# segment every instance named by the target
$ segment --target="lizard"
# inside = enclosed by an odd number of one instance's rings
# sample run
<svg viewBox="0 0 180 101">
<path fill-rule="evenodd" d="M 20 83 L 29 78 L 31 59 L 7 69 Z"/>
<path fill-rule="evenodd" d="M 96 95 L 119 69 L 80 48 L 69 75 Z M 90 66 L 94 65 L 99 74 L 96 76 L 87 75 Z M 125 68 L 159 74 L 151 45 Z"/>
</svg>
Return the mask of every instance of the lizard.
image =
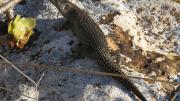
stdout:
<svg viewBox="0 0 180 101">
<path fill-rule="evenodd" d="M 75 34 L 81 43 L 85 45 L 89 48 L 93 50 L 95 53 L 96 54 L 95 57 L 100 65 L 103 66 L 105 71 L 113 73 L 123 75 L 120 77 L 115 77 L 115 79 L 125 86 L 128 90 L 135 94 L 139 99 L 143 101 L 147 101 L 145 97 L 143 95 L 135 85 L 130 79 L 121 69 L 119 65 L 114 62 L 109 51 L 107 43 L 105 36 L 103 32 L 100 28 L 98 24 L 89 16 L 87 12 L 81 9 L 71 2 L 67 0 L 50 0 L 50 1 L 62 14 L 73 26 L 74 27 L 73 30 Z"/>
</svg>

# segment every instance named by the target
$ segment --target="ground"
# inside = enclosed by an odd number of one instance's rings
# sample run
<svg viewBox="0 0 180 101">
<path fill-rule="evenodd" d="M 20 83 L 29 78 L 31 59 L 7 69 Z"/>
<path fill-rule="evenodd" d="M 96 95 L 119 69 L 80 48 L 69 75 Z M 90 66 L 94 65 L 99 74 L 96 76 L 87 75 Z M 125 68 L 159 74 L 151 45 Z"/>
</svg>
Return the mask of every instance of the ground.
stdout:
<svg viewBox="0 0 180 101">
<path fill-rule="evenodd" d="M 36 98 L 37 94 L 40 101 L 85 101 L 83 100 L 92 101 L 135 101 L 136 98 L 118 82 L 112 78 L 103 76 L 93 75 L 63 71 L 59 71 L 55 69 L 48 69 L 44 66 L 40 67 L 36 66 L 22 66 L 16 65 L 20 69 L 34 80 L 38 82 L 38 80 L 44 72 L 45 74 L 41 81 L 37 91 L 33 83 L 26 79 L 9 65 L 1 65 L 1 70 L 0 68 L 1 76 L 0 74 L 1 81 L 0 85 L 11 90 L 16 91 L 16 93 L 8 92 L 4 90 L 0 91 L 0 101 L 20 101 L 24 100 L 31 101 L 35 100 L 31 98 Z M 98 71 L 104 71 L 98 65 L 95 60 L 87 57 L 80 57 L 74 56 L 72 49 L 78 44 L 78 39 L 74 35 L 70 28 L 60 29 L 61 27 L 66 21 L 63 17 L 53 5 L 47 0 L 27 0 L 26 5 L 19 5 L 15 7 L 15 13 L 23 15 L 37 18 L 37 26 L 32 39 L 30 43 L 23 49 L 10 49 L 6 47 L 1 47 L 0 50 L 2 55 L 15 64 L 44 64 L 53 65 L 57 67 L 55 68 L 60 68 L 64 67 Z M 166 96 L 161 83 L 157 82 L 153 83 L 149 83 L 143 80 L 139 80 L 133 79 L 133 81 L 148 100 L 153 100 L 157 99 L 159 101 L 163 100 Z M 77 4 L 80 2 L 72 1 L 78 5 L 82 5 L 88 9 L 93 8 L 89 12 L 92 16 L 94 15 L 99 16 L 113 9 L 107 4 L 112 4 L 112 2 L 116 2 L 116 0 L 103 0 L 104 5 L 98 6 L 100 8 L 105 8 L 103 12 L 97 8 L 97 6 L 93 6 L 91 1 L 85 0 L 81 4 Z M 145 74 L 142 74 L 135 71 L 126 67 L 125 72 L 131 76 L 146 77 Z M 101 25 L 101 27 L 105 33 L 109 34 L 105 29 L 109 28 L 108 25 Z M 174 54 L 179 55 L 179 46 L 176 47 L 177 51 L 174 50 Z M 178 80 L 178 76 L 175 75 L 171 78 Z M 23 94 L 32 97 L 30 98 L 23 96 Z M 98 16 L 97 18 L 94 16 L 94 20 L 98 21 Z M 163 52 L 165 54 L 170 50 L 168 50 Z M 120 6 L 113 5 L 118 8 Z M 138 42 L 134 43 L 138 45 Z M 179 32 L 176 33 L 179 35 Z M 119 8 L 121 10 L 123 8 Z"/>
</svg>

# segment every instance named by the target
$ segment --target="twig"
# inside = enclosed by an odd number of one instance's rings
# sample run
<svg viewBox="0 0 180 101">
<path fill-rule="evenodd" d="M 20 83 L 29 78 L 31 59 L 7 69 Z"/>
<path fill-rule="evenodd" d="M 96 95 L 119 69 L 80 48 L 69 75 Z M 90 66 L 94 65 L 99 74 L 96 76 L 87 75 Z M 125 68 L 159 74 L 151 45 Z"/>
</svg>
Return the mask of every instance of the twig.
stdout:
<svg viewBox="0 0 180 101">
<path fill-rule="evenodd" d="M 18 4 L 20 1 L 23 1 L 21 0 L 10 0 L 9 2 L 1 6 L 0 7 L 0 14 L 4 13 L 4 12 Z"/>
<path fill-rule="evenodd" d="M 68 71 L 79 72 L 83 73 L 82 72 L 84 73 L 93 74 L 105 76 L 121 77 L 124 75 L 110 73 L 104 72 L 92 71 L 88 70 L 84 70 L 71 68 L 60 68 L 62 69 L 58 69 L 58 71 L 67 70 Z M 161 82 L 175 85 L 180 85 L 180 82 L 174 82 L 162 80 L 154 79 L 146 78 L 131 76 L 127 76 L 134 79 L 142 79 L 147 81 L 151 81 L 156 82 L 154 81 L 159 82 Z"/>
<path fill-rule="evenodd" d="M 63 67 L 61 65 L 61 68 L 59 68 L 60 66 L 49 65 L 43 64 L 44 65 L 34 64 L 20 64 L 16 63 L 14 64 L 24 66 L 39 67 L 37 68 L 43 67 L 51 70 L 64 71 L 62 70 L 67 71 L 75 72 L 79 73 L 92 74 L 100 75 L 105 76 L 109 76 L 122 77 L 122 75 L 118 74 L 109 73 L 105 72 L 94 71 L 88 70 L 84 70 L 75 68 Z M 147 78 L 137 77 L 133 76 L 129 76 L 130 78 L 137 79 L 142 79 L 147 81 L 151 81 L 156 82 L 154 81 L 159 82 L 160 82 L 176 85 L 180 85 L 180 82 L 174 82 L 162 80 Z M 4 64 L 6 63 L 2 63 L 0 64 Z"/>
<path fill-rule="evenodd" d="M 45 71 L 41 76 L 40 79 L 36 82 L 29 77 L 20 70 L 12 63 L 9 61 L 4 57 L 0 54 L 0 57 L 4 60 L 9 64 L 16 70 L 25 77 L 29 80 L 34 84 L 35 84 L 36 92 L 36 101 L 38 101 L 39 95 L 37 92 L 38 92 L 38 87 L 40 83 L 40 82 L 44 76 L 45 75 Z"/>
<path fill-rule="evenodd" d="M 29 77 L 20 70 L 13 64 L 0 54 L 0 57 L 4 60 L 9 64 L 16 70 L 25 77 L 29 80 L 36 85 L 36 82 Z"/>
<path fill-rule="evenodd" d="M 39 95 L 39 93 L 37 93 L 39 84 L 40 84 L 40 82 L 44 76 L 45 74 L 45 73 L 44 71 L 40 78 L 36 84 L 36 94 L 37 92 L 36 97 L 36 101 L 38 101 Z"/>
<path fill-rule="evenodd" d="M 37 85 L 39 85 L 40 84 L 40 80 L 41 81 L 45 74 L 45 73 L 44 71 L 40 78 L 36 84 Z"/>
<path fill-rule="evenodd" d="M 5 90 L 8 92 L 15 93 L 13 94 L 21 95 L 25 97 L 30 98 L 34 100 L 36 99 L 27 95 L 22 94 L 18 94 L 17 91 L 10 90 L 4 87 L 0 87 L 0 89 Z"/>
</svg>

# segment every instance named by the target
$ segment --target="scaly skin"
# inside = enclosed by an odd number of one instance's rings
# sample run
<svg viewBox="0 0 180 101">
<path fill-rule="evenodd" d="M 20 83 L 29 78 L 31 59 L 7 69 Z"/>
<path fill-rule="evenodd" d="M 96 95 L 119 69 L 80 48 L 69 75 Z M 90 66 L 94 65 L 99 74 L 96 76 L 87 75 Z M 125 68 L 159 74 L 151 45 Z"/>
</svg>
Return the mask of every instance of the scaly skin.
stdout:
<svg viewBox="0 0 180 101">
<path fill-rule="evenodd" d="M 111 56 L 109 52 L 107 42 L 105 37 L 102 31 L 98 25 L 99 24 L 95 23 L 93 19 L 84 11 L 79 8 L 75 5 L 70 2 L 71 1 L 65 0 L 50 0 L 58 9 L 63 15 L 68 20 L 73 24 L 73 30 L 79 39 L 81 43 L 83 43 L 88 47 L 92 49 L 93 49 L 96 54 L 96 57 L 99 63 L 103 66 L 106 71 L 113 73 L 122 75 L 122 77 L 115 77 L 115 79 L 116 79 L 123 84 L 126 88 L 132 92 L 139 98 L 143 101 L 146 101 L 145 97 L 143 95 L 133 83 L 130 79 L 120 68 L 111 58 Z"/>
</svg>

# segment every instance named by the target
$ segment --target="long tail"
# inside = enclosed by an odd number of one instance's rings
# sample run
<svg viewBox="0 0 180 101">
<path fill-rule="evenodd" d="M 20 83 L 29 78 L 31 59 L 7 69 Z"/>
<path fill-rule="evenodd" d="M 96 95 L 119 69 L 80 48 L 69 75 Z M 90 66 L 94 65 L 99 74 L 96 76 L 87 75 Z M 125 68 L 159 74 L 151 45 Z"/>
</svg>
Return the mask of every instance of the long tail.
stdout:
<svg viewBox="0 0 180 101">
<path fill-rule="evenodd" d="M 147 101 L 146 99 L 134 84 L 126 74 L 121 70 L 119 66 L 115 63 L 114 62 L 111 58 L 110 60 L 111 56 L 109 53 L 110 52 L 104 51 L 103 50 L 99 52 L 99 55 L 98 55 L 101 60 L 98 61 L 104 66 L 104 68 L 109 72 L 116 73 L 122 75 L 122 77 L 115 77 L 115 79 L 119 81 L 121 83 L 129 90 L 133 92 L 137 97 L 143 101 Z"/>
<path fill-rule="evenodd" d="M 83 37 L 86 41 L 87 39 L 88 46 L 95 50 L 95 53 L 97 53 L 97 57 L 101 64 L 104 65 L 105 69 L 113 73 L 115 73 L 123 75 L 123 77 L 118 77 L 114 78 L 116 79 L 124 85 L 127 89 L 131 91 L 138 97 L 143 101 L 146 101 L 145 97 L 142 94 L 138 89 L 126 75 L 122 72 L 117 64 L 115 64 L 111 57 L 109 53 L 106 49 L 107 45 L 106 39 L 103 32 L 102 31 L 97 23 L 95 23 L 93 19 L 89 16 L 88 17 L 88 13 L 87 13 L 71 3 L 67 0 L 50 0 L 59 10 L 62 14 L 70 20 L 68 16 L 71 12 L 72 8 L 75 12 L 74 18 L 72 15 L 72 18 L 76 19 L 74 20 L 71 21 L 73 22 L 76 20 L 77 20 L 78 24 L 75 27 L 80 26 L 79 30 L 83 31 L 76 34 L 79 36 L 81 42 L 83 43 L 84 42 Z"/>
</svg>

